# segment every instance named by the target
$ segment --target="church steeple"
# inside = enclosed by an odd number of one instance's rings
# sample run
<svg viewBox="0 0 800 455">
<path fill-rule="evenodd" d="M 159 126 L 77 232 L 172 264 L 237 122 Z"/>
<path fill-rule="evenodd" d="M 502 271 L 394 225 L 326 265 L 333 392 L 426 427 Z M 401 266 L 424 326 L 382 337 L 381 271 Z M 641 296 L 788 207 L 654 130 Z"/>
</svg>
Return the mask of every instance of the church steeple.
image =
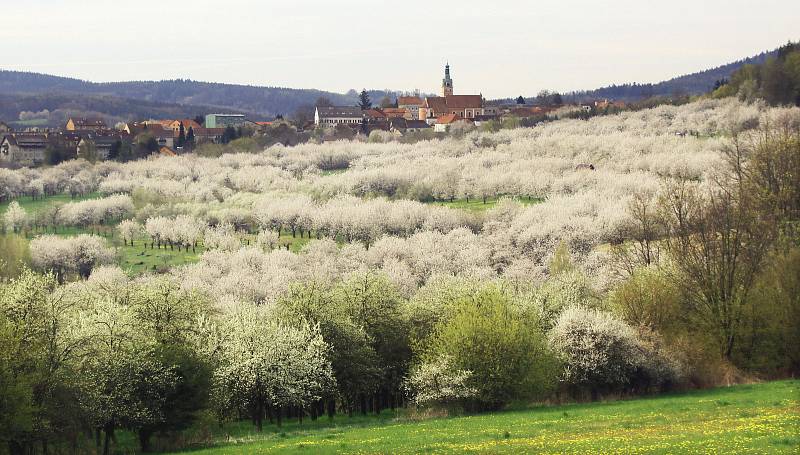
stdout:
<svg viewBox="0 0 800 455">
<path fill-rule="evenodd" d="M 442 83 L 442 92 L 443 96 L 453 96 L 453 82 L 450 75 L 450 71 L 449 62 L 445 65 L 445 76 Z"/>
</svg>

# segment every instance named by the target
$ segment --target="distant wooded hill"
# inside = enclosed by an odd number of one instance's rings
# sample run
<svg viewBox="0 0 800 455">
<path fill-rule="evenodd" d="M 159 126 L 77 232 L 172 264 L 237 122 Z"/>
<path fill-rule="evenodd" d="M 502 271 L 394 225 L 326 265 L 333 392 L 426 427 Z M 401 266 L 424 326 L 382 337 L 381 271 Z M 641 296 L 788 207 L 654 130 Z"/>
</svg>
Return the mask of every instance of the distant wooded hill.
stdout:
<svg viewBox="0 0 800 455">
<path fill-rule="evenodd" d="M 777 55 L 777 49 L 770 51 L 710 69 L 677 77 L 657 83 L 630 83 L 618 85 L 613 85 L 592 90 L 580 91 L 562 94 L 562 99 L 566 102 L 583 102 L 601 99 L 608 99 L 632 102 L 656 96 L 664 97 L 684 95 L 696 95 L 708 92 L 715 88 L 715 82 L 722 79 L 727 79 L 737 70 L 747 64 L 762 64 L 770 57 Z M 534 104 L 536 97 L 526 98 L 526 102 Z M 505 99 L 497 101 L 508 102 L 513 102 L 513 99 Z"/>
<path fill-rule="evenodd" d="M 89 95 L 73 93 L 11 94 L 0 92 L 0 119 L 12 124 L 16 123 L 22 126 L 63 126 L 70 116 L 103 117 L 110 126 L 117 122 L 135 119 L 164 118 L 192 118 L 220 109 L 212 106 L 188 105 L 129 99 L 105 95 Z M 227 109 L 228 112 L 244 114 L 255 120 L 260 120 L 262 116 L 251 112 Z"/>
<path fill-rule="evenodd" d="M 565 99 L 569 101 L 582 101 L 600 99 L 610 99 L 626 101 L 635 101 L 655 96 L 665 96 L 696 95 L 709 92 L 713 89 L 716 81 L 729 78 L 732 73 L 746 64 L 760 64 L 765 62 L 768 57 L 776 55 L 778 49 L 766 52 L 727 64 L 706 70 L 677 77 L 654 84 L 638 84 L 634 83 L 604 87 L 595 90 L 574 92 L 566 95 Z"/>
<path fill-rule="evenodd" d="M 335 105 L 357 105 L 359 95 L 354 89 L 344 94 L 312 89 L 299 89 L 201 82 L 189 80 L 141 81 L 98 83 L 63 77 L 35 73 L 0 70 L 0 120 L 14 121 L 19 119 L 20 112 L 31 111 L 25 115 L 35 117 L 41 110 L 97 113 L 124 120 L 166 117 L 188 117 L 218 111 L 246 113 L 255 119 L 271 118 L 277 115 L 289 116 L 301 110 L 307 118 L 316 100 L 323 97 Z M 636 101 L 654 96 L 692 95 L 709 92 L 717 80 L 730 78 L 731 74 L 745 64 L 762 64 L 768 57 L 776 55 L 776 51 L 771 51 L 711 69 L 678 77 L 655 84 L 632 83 L 564 94 L 563 98 L 567 103 L 609 98 L 615 100 Z M 369 92 L 373 105 L 378 105 L 385 95 L 393 99 L 397 93 L 387 90 L 373 90 Z M 496 101 L 513 102 L 510 98 Z M 536 99 L 532 97 L 526 100 L 531 103 Z"/>
<path fill-rule="evenodd" d="M 205 113 L 222 110 L 234 110 L 254 113 L 264 117 L 273 117 L 277 115 L 289 116 L 300 107 L 313 105 L 319 97 L 324 97 L 337 105 L 354 105 L 358 103 L 358 93 L 352 90 L 345 94 L 335 93 L 312 89 L 299 89 L 201 82 L 189 80 L 141 81 L 98 83 L 69 78 L 36 73 L 0 70 L 0 94 L 77 94 L 120 98 L 130 100 L 198 106 L 209 106 L 213 108 Z M 384 90 L 374 90 L 369 92 L 374 104 L 378 104 L 381 98 L 388 93 L 395 94 Z"/>
</svg>

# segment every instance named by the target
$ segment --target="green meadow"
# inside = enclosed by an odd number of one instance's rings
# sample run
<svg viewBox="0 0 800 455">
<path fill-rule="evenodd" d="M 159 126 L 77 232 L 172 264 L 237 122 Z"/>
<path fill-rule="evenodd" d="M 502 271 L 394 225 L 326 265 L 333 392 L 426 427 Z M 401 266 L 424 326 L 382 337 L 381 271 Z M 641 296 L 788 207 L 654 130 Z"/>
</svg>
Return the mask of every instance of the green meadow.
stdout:
<svg viewBox="0 0 800 455">
<path fill-rule="evenodd" d="M 327 418 L 301 423 L 284 423 L 281 428 L 270 424 L 259 435 L 249 422 L 210 428 L 213 447 L 190 451 L 197 455 L 225 455 L 266 453 L 317 454 L 506 453 L 510 454 L 529 453 L 734 453 L 738 454 L 775 453 L 797 453 L 800 448 L 800 380 L 789 380 L 617 401 L 540 407 L 487 414 L 417 420 L 412 415 L 386 412 L 379 416 L 349 418 L 341 415 L 329 422 Z"/>
</svg>

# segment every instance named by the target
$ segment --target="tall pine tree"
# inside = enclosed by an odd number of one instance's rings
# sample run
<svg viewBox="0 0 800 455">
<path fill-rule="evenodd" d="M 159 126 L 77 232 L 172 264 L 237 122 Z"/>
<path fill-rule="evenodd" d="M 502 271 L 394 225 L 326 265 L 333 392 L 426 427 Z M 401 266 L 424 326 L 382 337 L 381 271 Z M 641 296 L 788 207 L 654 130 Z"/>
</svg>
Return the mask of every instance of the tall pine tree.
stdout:
<svg viewBox="0 0 800 455">
<path fill-rule="evenodd" d="M 183 147 L 186 141 L 186 135 L 184 127 L 183 122 L 180 122 L 179 131 L 179 135 L 178 137 L 176 146 L 179 147 Z"/>
<path fill-rule="evenodd" d="M 185 146 L 191 149 L 194 147 L 195 143 L 195 134 L 193 129 L 190 125 L 187 135 L 186 134 Z"/>
<path fill-rule="evenodd" d="M 359 105 L 362 110 L 366 110 L 371 108 L 372 104 L 369 96 L 366 90 L 367 89 L 362 89 L 362 90 L 359 96 Z"/>
</svg>

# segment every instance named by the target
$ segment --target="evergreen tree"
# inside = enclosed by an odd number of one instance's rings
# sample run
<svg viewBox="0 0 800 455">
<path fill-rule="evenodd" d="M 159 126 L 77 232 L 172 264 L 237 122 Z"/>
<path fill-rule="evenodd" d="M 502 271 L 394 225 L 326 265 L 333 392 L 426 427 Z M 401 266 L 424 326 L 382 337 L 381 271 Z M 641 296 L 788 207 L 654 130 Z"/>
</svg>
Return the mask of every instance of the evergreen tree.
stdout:
<svg viewBox="0 0 800 455">
<path fill-rule="evenodd" d="M 525 100 L 523 96 L 520 95 L 516 100 L 516 104 L 520 105 L 524 105 L 525 104 Z"/>
<path fill-rule="evenodd" d="M 121 140 L 117 140 L 111 147 L 109 151 L 108 158 L 110 160 L 118 160 L 122 146 L 122 144 Z"/>
<path fill-rule="evenodd" d="M 178 147 L 183 147 L 186 141 L 186 135 L 183 123 L 181 122 L 180 121 L 179 134 L 176 145 Z"/>
<path fill-rule="evenodd" d="M 195 143 L 195 136 L 194 132 L 193 127 L 190 126 L 185 140 L 185 146 L 186 146 L 191 149 L 194 147 Z"/>
<path fill-rule="evenodd" d="M 366 90 L 367 89 L 362 89 L 362 90 L 359 96 L 359 105 L 362 110 L 366 110 L 371 108 L 372 104 L 369 95 Z"/>
</svg>

